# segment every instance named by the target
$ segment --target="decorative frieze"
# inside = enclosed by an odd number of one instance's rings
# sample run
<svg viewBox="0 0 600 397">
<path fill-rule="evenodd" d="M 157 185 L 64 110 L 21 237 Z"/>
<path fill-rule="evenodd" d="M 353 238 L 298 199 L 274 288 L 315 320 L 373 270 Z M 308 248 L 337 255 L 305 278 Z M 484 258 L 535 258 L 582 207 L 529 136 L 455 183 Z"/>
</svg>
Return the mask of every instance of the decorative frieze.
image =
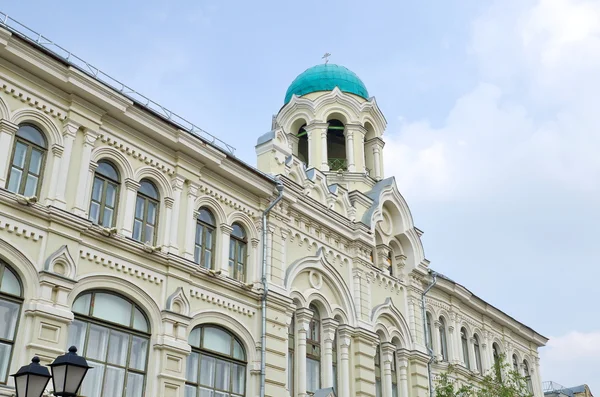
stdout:
<svg viewBox="0 0 600 397">
<path fill-rule="evenodd" d="M 234 301 L 230 299 L 224 297 L 201 289 L 195 288 L 190 288 L 190 296 L 193 298 L 199 299 L 217 306 L 225 308 L 233 312 L 239 313 L 251 317 L 256 314 L 256 310 L 250 307 Z"/>
<path fill-rule="evenodd" d="M 105 134 L 106 133 L 100 133 L 100 139 L 102 142 L 119 150 L 123 153 L 148 165 L 157 169 L 170 177 L 175 176 L 175 170 L 168 165 L 158 161 L 151 156 L 143 152 L 136 148 L 132 147 L 126 143 L 121 142 L 114 138 Z"/>
<path fill-rule="evenodd" d="M 67 114 L 61 110 L 34 96 L 5 82 L 0 81 L 1 91 L 6 94 L 11 96 L 16 99 L 26 104 L 43 112 L 51 117 L 55 118 L 61 121 L 63 121 L 67 118 Z"/>
<path fill-rule="evenodd" d="M 164 282 L 164 277 L 157 273 L 149 270 L 137 265 L 132 264 L 120 259 L 115 258 L 106 254 L 88 248 L 80 249 L 80 257 L 89 261 L 128 275 L 159 285 Z"/>
<path fill-rule="evenodd" d="M 42 238 L 45 237 L 46 233 L 35 229 L 18 221 L 2 217 L 0 219 L 0 231 L 10 233 L 22 237 L 26 239 L 30 239 L 37 242 Z"/>
</svg>

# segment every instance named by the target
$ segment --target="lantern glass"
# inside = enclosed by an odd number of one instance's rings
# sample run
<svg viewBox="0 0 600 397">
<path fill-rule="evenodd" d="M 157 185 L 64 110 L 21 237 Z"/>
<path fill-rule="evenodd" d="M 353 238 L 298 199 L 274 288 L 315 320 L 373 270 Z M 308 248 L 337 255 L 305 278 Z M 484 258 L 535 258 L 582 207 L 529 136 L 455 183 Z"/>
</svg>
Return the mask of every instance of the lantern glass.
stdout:
<svg viewBox="0 0 600 397">
<path fill-rule="evenodd" d="M 54 394 L 57 396 L 75 396 L 80 387 L 87 372 L 90 368 L 84 358 L 77 355 L 76 353 L 77 349 L 73 346 L 71 346 L 68 353 L 59 357 L 50 365 L 52 369 L 52 376 L 54 387 Z"/>
<path fill-rule="evenodd" d="M 17 378 L 16 379 L 17 396 L 19 397 L 23 396 L 26 397 L 41 397 L 49 380 L 50 379 L 43 376 L 30 374 L 28 375 L 24 375 Z"/>
<path fill-rule="evenodd" d="M 16 393 L 17 397 L 41 397 L 50 378 L 50 374 L 47 368 L 43 367 L 39 364 L 40 360 L 37 356 L 32 359 L 32 363 L 26 366 L 20 368 L 16 374 L 12 375 L 15 379 Z"/>
</svg>

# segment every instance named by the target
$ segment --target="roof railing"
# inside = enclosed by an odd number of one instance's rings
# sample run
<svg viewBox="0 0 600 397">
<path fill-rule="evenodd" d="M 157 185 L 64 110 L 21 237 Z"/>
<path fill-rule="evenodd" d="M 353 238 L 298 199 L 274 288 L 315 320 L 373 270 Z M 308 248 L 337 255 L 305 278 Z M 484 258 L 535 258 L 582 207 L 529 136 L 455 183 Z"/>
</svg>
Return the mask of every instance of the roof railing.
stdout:
<svg viewBox="0 0 600 397">
<path fill-rule="evenodd" d="M 130 87 L 105 73 L 101 70 L 37 32 L 0 11 L 0 25 L 35 45 L 41 47 L 55 55 L 82 72 L 103 83 L 122 94 L 136 103 L 162 118 L 197 136 L 211 144 L 216 146 L 233 156 L 236 149 L 232 146 L 189 121 L 154 101 Z"/>
</svg>

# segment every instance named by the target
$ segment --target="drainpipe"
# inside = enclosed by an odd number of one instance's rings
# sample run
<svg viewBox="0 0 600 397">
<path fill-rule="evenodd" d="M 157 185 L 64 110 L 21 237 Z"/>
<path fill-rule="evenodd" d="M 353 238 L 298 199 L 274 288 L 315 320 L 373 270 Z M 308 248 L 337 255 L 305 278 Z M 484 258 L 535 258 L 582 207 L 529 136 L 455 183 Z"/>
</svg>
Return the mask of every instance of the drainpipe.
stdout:
<svg viewBox="0 0 600 397">
<path fill-rule="evenodd" d="M 437 281 L 437 273 L 433 271 L 430 271 L 432 278 L 431 284 L 427 288 L 421 295 L 422 311 L 422 315 L 425 333 L 425 344 L 427 348 L 430 358 L 427 364 L 428 376 L 429 387 L 429 391 L 430 397 L 434 396 L 433 384 L 431 370 L 431 364 L 434 362 L 435 358 L 434 352 L 432 346 L 428 345 L 430 331 L 428 325 L 426 316 L 425 301 L 425 297 L 428 292 L 433 288 Z"/>
<path fill-rule="evenodd" d="M 279 181 L 276 187 L 278 195 L 269 205 L 264 211 L 262 215 L 262 248 L 263 252 L 262 261 L 262 284 L 263 288 L 262 303 L 262 312 L 261 357 L 260 382 L 260 397 L 265 397 L 266 365 L 266 333 L 267 329 L 266 322 L 266 308 L 268 291 L 267 272 L 267 215 L 278 202 L 282 199 L 283 195 L 284 185 Z"/>
</svg>

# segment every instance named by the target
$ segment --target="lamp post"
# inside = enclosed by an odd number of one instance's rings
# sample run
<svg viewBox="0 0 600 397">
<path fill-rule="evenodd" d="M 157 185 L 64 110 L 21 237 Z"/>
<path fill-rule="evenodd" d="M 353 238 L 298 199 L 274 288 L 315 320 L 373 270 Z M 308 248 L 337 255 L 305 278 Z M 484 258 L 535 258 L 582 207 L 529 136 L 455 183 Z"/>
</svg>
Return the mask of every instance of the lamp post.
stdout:
<svg viewBox="0 0 600 397">
<path fill-rule="evenodd" d="M 86 359 L 76 354 L 77 350 L 76 346 L 71 346 L 68 353 L 56 358 L 53 363 L 49 365 L 52 370 L 52 377 L 49 370 L 39 364 L 40 360 L 37 356 L 33 357 L 31 364 L 21 367 L 17 373 L 12 375 L 15 379 L 16 393 L 16 397 L 42 397 L 42 396 L 51 377 L 53 381 L 54 390 L 53 395 L 63 397 L 76 397 L 79 389 L 88 370 L 93 367 L 88 366 Z"/>
<path fill-rule="evenodd" d="M 14 377 L 16 388 L 16 397 L 41 397 L 51 377 L 49 370 L 45 367 L 40 365 L 40 358 L 34 355 L 31 364 L 21 367 L 16 374 L 10 375 Z"/>
<path fill-rule="evenodd" d="M 54 389 L 54 395 L 64 397 L 76 397 L 79 389 L 88 370 L 93 367 L 88 366 L 87 361 L 83 357 L 76 355 L 77 349 L 75 346 L 71 346 L 68 353 L 61 356 L 57 357 L 53 363 L 49 365 L 52 370 L 52 377 Z"/>
</svg>

